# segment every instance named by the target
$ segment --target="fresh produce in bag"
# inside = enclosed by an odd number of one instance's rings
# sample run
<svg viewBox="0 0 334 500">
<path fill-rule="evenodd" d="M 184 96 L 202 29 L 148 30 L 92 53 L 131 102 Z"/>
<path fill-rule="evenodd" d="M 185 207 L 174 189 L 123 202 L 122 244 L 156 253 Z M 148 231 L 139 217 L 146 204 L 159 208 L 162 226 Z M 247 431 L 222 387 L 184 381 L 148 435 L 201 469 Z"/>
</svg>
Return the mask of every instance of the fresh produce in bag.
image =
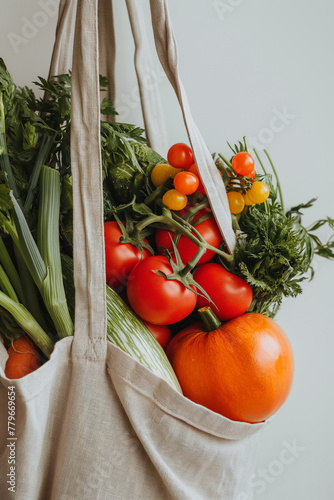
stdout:
<svg viewBox="0 0 334 500">
<path fill-rule="evenodd" d="M 325 224 L 334 225 L 330 218 L 317 221 L 307 230 L 302 224 L 301 209 L 310 208 L 315 200 L 285 211 L 280 183 L 269 155 L 265 152 L 271 174 L 256 150 L 248 151 L 246 140 L 230 148 L 230 159 L 221 154 L 212 155 L 221 178 L 221 189 L 226 189 L 232 222 L 237 241 L 234 253 L 230 253 L 219 230 L 190 147 L 182 143 L 172 145 L 165 159 L 148 146 L 142 129 L 133 125 L 101 120 L 101 144 L 103 172 L 108 339 L 191 399 L 233 420 L 257 422 L 267 419 L 285 402 L 291 386 L 293 374 L 293 357 L 288 338 L 273 320 L 284 298 L 301 294 L 301 284 L 311 272 L 314 254 L 333 259 L 333 238 L 323 244 L 315 232 Z M 71 75 L 67 74 L 37 82 L 38 87 L 47 93 L 48 99 L 37 99 L 32 89 L 15 87 L 2 60 L 0 70 L 0 229 L 0 329 L 3 341 L 8 350 L 8 366 L 13 362 L 16 342 L 28 342 L 30 348 L 19 354 L 27 356 L 27 373 L 47 361 L 57 340 L 73 334 L 75 292 L 73 278 L 73 208 L 70 146 Z M 203 306 L 211 315 L 215 313 L 223 324 L 208 334 Z M 101 115 L 117 115 L 112 102 L 105 98 L 101 102 Z M 22 375 L 9 367 L 5 374 L 12 379 Z M 102 93 L 109 83 L 101 76 L 100 84 Z M 156 333 L 155 327 L 161 327 L 163 333 Z"/>
</svg>

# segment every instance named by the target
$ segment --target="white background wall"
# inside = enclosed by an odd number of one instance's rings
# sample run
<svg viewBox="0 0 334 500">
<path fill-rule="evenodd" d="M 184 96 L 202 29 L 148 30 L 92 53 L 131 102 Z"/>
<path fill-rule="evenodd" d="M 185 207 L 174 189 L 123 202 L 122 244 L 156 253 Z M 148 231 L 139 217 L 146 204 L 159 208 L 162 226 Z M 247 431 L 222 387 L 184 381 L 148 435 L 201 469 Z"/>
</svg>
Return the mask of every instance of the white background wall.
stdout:
<svg viewBox="0 0 334 500">
<path fill-rule="evenodd" d="M 334 215 L 333 191 L 334 181 L 333 149 L 334 83 L 333 59 L 334 45 L 333 27 L 334 5 L 331 0 L 282 0 L 278 1 L 258 0 L 170 0 L 169 4 L 180 52 L 181 74 L 195 118 L 211 151 L 227 152 L 226 141 L 237 141 L 244 135 L 257 138 L 269 150 L 279 172 L 287 208 L 316 196 L 319 200 L 304 219 L 307 224 L 316 219 Z M 316 275 L 312 282 L 305 282 L 304 292 L 299 298 L 286 300 L 276 319 L 289 336 L 295 353 L 296 371 L 294 385 L 289 400 L 265 429 L 254 481 L 255 498 L 265 500 L 332 500 L 334 495 L 333 454 L 333 428 L 334 334 L 333 299 L 334 263 L 317 259 L 315 263 Z M 56 18 L 50 10 L 46 17 L 40 16 L 42 0 L 1 0 L 0 35 L 0 52 L 17 84 L 28 85 L 39 75 L 46 76 L 52 48 Z M 126 121 L 142 124 L 139 106 L 135 99 L 136 83 L 132 64 L 133 50 L 124 2 L 116 2 L 117 35 L 119 50 L 117 62 L 118 102 L 125 98 L 131 103 Z M 176 101 L 166 79 L 159 78 L 159 87 L 163 97 L 170 144 L 187 140 Z M 285 111 L 290 116 L 279 132 L 268 132 L 275 114 Z M 27 33 L 24 29 L 26 19 L 41 26 Z M 14 51 L 12 33 L 23 37 Z M 295 444 L 295 456 L 282 451 Z M 325 229 L 322 236 L 327 237 L 331 234 Z M 49 0 L 50 9 L 57 0 Z"/>
</svg>

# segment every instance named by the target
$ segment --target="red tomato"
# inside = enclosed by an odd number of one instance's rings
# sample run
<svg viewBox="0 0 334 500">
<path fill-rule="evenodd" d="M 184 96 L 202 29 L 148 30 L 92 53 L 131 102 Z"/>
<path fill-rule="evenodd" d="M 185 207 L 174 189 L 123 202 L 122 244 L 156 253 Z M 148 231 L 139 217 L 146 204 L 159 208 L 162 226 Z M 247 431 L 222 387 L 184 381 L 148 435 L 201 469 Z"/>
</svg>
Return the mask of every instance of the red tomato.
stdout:
<svg viewBox="0 0 334 500">
<path fill-rule="evenodd" d="M 195 281 L 206 291 L 214 303 L 215 306 L 204 297 L 197 295 L 197 308 L 210 306 L 221 321 L 226 321 L 241 315 L 246 312 L 251 304 L 253 297 L 252 289 L 248 283 L 239 277 L 227 271 L 221 265 L 214 263 L 208 263 L 201 266 L 195 271 L 194 276 Z"/>
<path fill-rule="evenodd" d="M 247 152 L 239 152 L 233 157 L 232 162 L 232 168 L 236 174 L 240 175 L 241 176 L 252 176 L 255 167 L 255 163 L 253 157 Z"/>
<path fill-rule="evenodd" d="M 169 327 L 165 325 L 156 325 L 148 322 L 144 320 L 142 320 L 142 321 L 151 332 L 164 350 L 167 346 L 172 337 L 172 335 L 171 331 Z"/>
<path fill-rule="evenodd" d="M 176 280 L 169 280 L 163 276 L 159 275 L 156 271 L 161 271 L 166 275 L 172 274 L 172 268 L 165 256 L 151 256 L 139 262 L 132 270 L 129 275 L 127 285 L 127 296 L 131 307 L 141 318 L 155 325 L 168 325 L 182 320 L 192 312 L 196 304 L 196 294 L 192 291 L 186 288 L 183 284 Z"/>
<path fill-rule="evenodd" d="M 109 286 L 115 290 L 119 291 L 125 288 L 128 275 L 133 267 L 143 258 L 146 258 L 152 254 L 144 247 L 142 256 L 139 249 L 130 243 L 121 243 L 120 239 L 122 235 L 121 229 L 116 221 L 104 222 L 105 253 L 106 267 L 106 280 Z"/>
<path fill-rule="evenodd" d="M 195 226 L 197 231 L 202 235 L 205 241 L 216 248 L 219 248 L 222 241 L 222 236 L 213 215 L 212 214 L 209 218 Z M 182 235 L 177 246 L 182 262 L 185 264 L 193 258 L 198 249 L 197 245 L 188 239 L 187 237 Z M 157 247 L 166 247 L 171 253 L 173 250 L 173 245 L 172 247 L 171 236 L 174 240 L 174 233 L 163 229 L 158 229 L 155 234 L 155 239 Z M 207 262 L 213 258 L 216 252 L 208 249 L 199 261 L 199 265 Z M 198 212 L 192 221 L 194 222 L 202 217 L 211 210 L 208 209 L 203 209 Z"/>
<path fill-rule="evenodd" d="M 169 150 L 167 155 L 167 159 L 170 165 L 171 165 L 175 168 L 179 168 L 188 169 L 193 164 L 194 160 L 193 154 L 191 148 L 187 144 L 181 143 L 177 143 L 172 146 Z"/>
<path fill-rule="evenodd" d="M 163 229 L 157 229 L 155 233 L 155 240 L 157 248 L 159 253 L 163 254 L 163 248 L 166 248 L 169 252 L 173 253 L 173 249 L 172 240 L 174 240 L 174 235 L 175 237 L 174 232 Z"/>
</svg>

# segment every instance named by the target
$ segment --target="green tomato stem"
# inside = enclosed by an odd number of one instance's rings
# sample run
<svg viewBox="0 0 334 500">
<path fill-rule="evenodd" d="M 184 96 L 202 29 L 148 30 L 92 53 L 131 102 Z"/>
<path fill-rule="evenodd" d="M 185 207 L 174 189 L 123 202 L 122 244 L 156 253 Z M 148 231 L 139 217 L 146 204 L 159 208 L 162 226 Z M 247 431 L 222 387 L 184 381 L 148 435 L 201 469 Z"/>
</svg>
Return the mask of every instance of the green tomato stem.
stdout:
<svg viewBox="0 0 334 500">
<path fill-rule="evenodd" d="M 210 332 L 216 330 L 222 326 L 221 322 L 213 311 L 210 307 L 203 307 L 198 310 L 198 312 L 202 321 L 204 325 L 204 329 L 206 332 Z"/>
<path fill-rule="evenodd" d="M 220 152 L 218 156 L 224 161 L 224 163 L 230 167 L 232 167 L 231 161 L 230 163 Z"/>
<path fill-rule="evenodd" d="M 161 198 L 164 193 L 166 190 L 166 188 L 162 185 L 153 190 L 153 191 L 149 196 L 148 195 L 144 201 L 144 204 L 148 206 L 149 206 L 154 202 L 156 198 Z"/>
<path fill-rule="evenodd" d="M 186 265 L 181 271 L 179 271 L 180 276 L 183 277 L 193 270 L 206 251 L 206 249 L 204 245 L 200 245 L 202 246 L 199 246 L 198 250 L 195 255 Z"/>
<path fill-rule="evenodd" d="M 221 256 L 225 258 L 228 262 L 232 262 L 233 260 L 233 256 L 213 246 L 206 242 L 202 235 L 199 232 L 196 228 L 197 227 L 192 226 L 192 232 L 190 232 L 190 236 L 189 237 L 189 232 L 187 229 L 187 233 L 182 233 L 184 234 L 195 243 L 198 247 L 203 246 L 205 250 L 209 249 Z M 183 221 L 183 219 L 176 215 L 174 215 L 175 219 L 180 219 L 179 220 Z M 183 227 L 181 222 L 178 222 L 179 226 Z M 198 244 L 198 240 L 199 240 L 202 245 Z M 194 235 L 192 233 L 193 231 Z M 194 237 L 195 234 L 195 239 Z"/>
<path fill-rule="evenodd" d="M 256 156 L 258 161 L 259 161 L 261 167 L 265 175 L 267 175 L 267 172 L 257 152 L 255 148 L 253 148 L 253 150 Z"/>
<path fill-rule="evenodd" d="M 201 202 L 194 206 L 190 207 L 186 214 L 184 218 L 184 220 L 188 221 L 192 221 L 193 217 L 201 210 L 208 207 L 209 205 L 208 200 L 209 199 L 205 198 Z"/>
<path fill-rule="evenodd" d="M 187 274 L 190 270 L 194 268 L 200 258 L 205 252 L 208 249 L 213 251 L 224 258 L 229 262 L 233 262 L 233 256 L 207 243 L 201 234 L 197 231 L 195 227 L 191 226 L 190 223 L 183 219 L 179 216 L 171 213 L 168 209 L 164 209 L 163 214 L 159 216 L 154 214 L 151 215 L 137 225 L 135 230 L 134 237 L 138 236 L 141 231 L 149 225 L 155 223 L 161 223 L 166 225 L 175 232 L 185 236 L 199 247 L 199 250 L 191 261 L 186 265 L 187 271 L 184 273 Z"/>
<path fill-rule="evenodd" d="M 277 172 L 271 159 L 267 151 L 265 149 L 264 152 L 266 155 L 272 168 L 276 180 L 277 186 L 279 192 L 280 202 L 283 214 L 284 212 L 285 214 L 284 206 L 283 195 L 280 183 Z"/>
</svg>

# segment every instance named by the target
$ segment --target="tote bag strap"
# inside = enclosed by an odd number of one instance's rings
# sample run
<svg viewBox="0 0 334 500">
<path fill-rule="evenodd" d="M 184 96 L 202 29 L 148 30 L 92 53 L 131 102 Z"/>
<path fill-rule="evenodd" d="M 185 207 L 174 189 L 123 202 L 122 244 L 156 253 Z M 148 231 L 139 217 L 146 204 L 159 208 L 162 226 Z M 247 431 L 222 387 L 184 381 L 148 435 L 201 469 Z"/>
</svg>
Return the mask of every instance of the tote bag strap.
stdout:
<svg viewBox="0 0 334 500">
<path fill-rule="evenodd" d="M 102 174 L 100 144 L 99 74 L 106 75 L 110 83 L 106 97 L 114 101 L 115 89 L 115 43 L 112 4 L 111 0 L 60 0 L 55 40 L 49 72 L 49 77 L 68 72 L 72 67 L 71 152 L 71 160 L 73 187 L 74 213 L 73 219 L 74 259 L 74 275 L 76 292 L 75 331 L 72 355 L 94 359 L 104 359 L 106 348 L 105 268 L 104 259 Z"/>
<path fill-rule="evenodd" d="M 75 23 L 77 7 L 77 0 L 60 0 L 58 12 L 58 18 L 55 39 L 49 72 L 49 78 L 61 74 L 67 73 L 72 66 L 73 42 L 73 34 L 75 27 Z M 114 19 L 112 5 L 112 0 L 99 0 L 98 5 L 98 26 L 99 48 L 99 68 L 100 74 L 107 77 L 110 84 L 107 89 L 106 93 L 101 97 L 106 97 L 114 102 L 115 98 L 115 71 L 116 49 L 115 40 Z M 114 119 L 112 116 L 108 118 Z"/>
<path fill-rule="evenodd" d="M 146 25 L 144 12 L 138 0 L 126 0 L 130 23 L 135 45 L 135 66 L 136 72 L 146 135 L 149 144 L 152 148 L 163 156 L 167 155 L 168 143 L 163 110 L 158 84 L 154 77 L 155 71 L 151 54 L 150 45 L 146 33 Z"/>
<path fill-rule="evenodd" d="M 110 84 L 106 93 L 103 93 L 102 98 L 106 97 L 114 103 L 115 102 L 116 86 L 115 70 L 116 54 L 116 47 L 114 23 L 113 7 L 112 0 L 99 0 L 98 5 L 98 29 L 99 51 L 99 69 L 100 75 L 107 77 Z M 115 117 L 111 116 L 107 119 L 114 121 Z"/>
<path fill-rule="evenodd" d="M 71 143 L 71 166 L 72 170 L 74 207 L 73 216 L 74 278 L 76 294 L 75 299 L 75 330 L 73 346 L 73 352 L 75 356 L 98 360 L 104 359 L 106 354 L 106 290 L 103 219 L 102 165 L 100 143 L 100 100 L 98 42 L 98 0 L 78 0 L 74 37 L 72 69 Z"/>
<path fill-rule="evenodd" d="M 209 151 L 193 119 L 186 94 L 179 75 L 177 46 L 168 10 L 167 0 L 150 0 L 152 23 L 156 48 L 159 59 L 166 74 L 176 93 L 182 112 L 190 143 L 192 147 L 201 178 L 204 185 L 214 214 L 227 246 L 231 253 L 234 251 L 236 240 L 232 225 L 232 221 L 225 188 L 220 175 Z M 144 54 L 148 52 L 147 41 L 144 35 L 144 26 L 143 13 L 138 6 L 136 0 L 126 0 L 136 46 L 136 55 L 138 80 L 143 92 L 143 109 L 147 121 L 150 119 L 153 126 L 152 135 L 157 128 L 157 121 L 162 115 L 152 98 L 152 94 L 146 92 L 146 97 L 143 87 L 145 64 Z M 154 143 L 155 135 L 150 136 Z"/>
<path fill-rule="evenodd" d="M 56 33 L 49 71 L 49 78 L 61 74 L 67 73 L 72 64 L 72 53 L 71 49 L 73 41 L 72 42 L 74 22 L 76 14 L 77 0 L 60 0 L 58 12 L 58 20 L 56 29 Z"/>
</svg>

